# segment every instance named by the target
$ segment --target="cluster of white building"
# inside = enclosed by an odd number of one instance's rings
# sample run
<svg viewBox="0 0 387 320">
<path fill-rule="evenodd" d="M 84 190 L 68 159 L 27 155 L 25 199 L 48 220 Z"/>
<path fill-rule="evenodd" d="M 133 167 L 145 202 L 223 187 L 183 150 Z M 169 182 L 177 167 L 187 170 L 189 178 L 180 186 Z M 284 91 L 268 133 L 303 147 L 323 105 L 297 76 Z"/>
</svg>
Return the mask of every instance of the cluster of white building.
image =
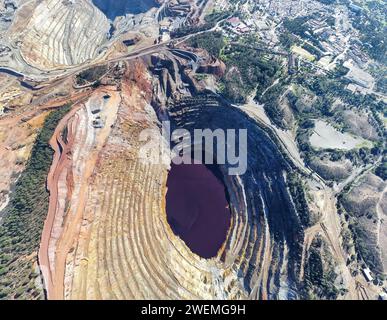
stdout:
<svg viewBox="0 0 387 320">
<path fill-rule="evenodd" d="M 238 33 L 243 34 L 247 33 L 251 31 L 250 27 L 247 26 L 245 22 L 241 21 L 238 17 L 232 17 L 227 20 L 228 23 L 231 27 L 234 32 Z"/>
</svg>

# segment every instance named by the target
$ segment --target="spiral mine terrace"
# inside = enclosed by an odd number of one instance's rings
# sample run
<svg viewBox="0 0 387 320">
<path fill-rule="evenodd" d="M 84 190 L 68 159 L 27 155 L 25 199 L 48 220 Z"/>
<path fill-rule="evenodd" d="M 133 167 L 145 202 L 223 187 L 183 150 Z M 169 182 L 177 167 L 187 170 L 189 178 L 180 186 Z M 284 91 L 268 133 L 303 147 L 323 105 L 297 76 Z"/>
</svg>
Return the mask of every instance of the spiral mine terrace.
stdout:
<svg viewBox="0 0 387 320">
<path fill-rule="evenodd" d="M 60 122 L 51 141 L 55 154 L 48 178 L 50 197 L 49 211 L 45 224 L 40 248 L 39 259 L 48 299 L 216 299 L 268 298 L 277 295 L 281 286 L 278 279 L 286 283 L 286 288 L 297 285 L 294 276 L 297 272 L 297 255 L 300 248 L 294 236 L 303 236 L 298 227 L 298 218 L 285 185 L 286 172 L 290 167 L 268 135 L 242 112 L 223 103 L 215 96 L 202 95 L 178 99 L 170 106 L 169 115 L 172 122 L 182 128 L 245 128 L 249 129 L 248 144 L 250 149 L 247 173 L 243 176 L 228 176 L 226 166 L 219 166 L 223 181 L 228 191 L 232 218 L 226 241 L 215 258 L 204 259 L 191 252 L 187 245 L 174 233 L 168 223 L 165 208 L 166 182 L 170 164 L 148 164 L 138 156 L 141 145 L 139 135 L 143 129 L 154 129 L 161 135 L 157 114 L 151 106 L 154 98 L 148 72 L 142 62 L 136 62 L 135 67 L 128 65 L 119 86 L 109 86 L 94 91 L 87 100 L 76 105 Z M 136 73 L 135 81 L 130 75 Z M 208 120 L 215 117 L 215 122 Z"/>
<path fill-rule="evenodd" d="M 238 300 L 315 299 L 386 299 L 386 211 L 385 100 L 383 76 L 376 74 L 385 67 L 376 54 L 371 60 L 371 47 L 381 51 L 376 42 L 366 43 L 364 21 L 372 20 L 371 26 L 381 26 L 359 8 L 368 6 L 325 1 L 276 1 L 171 0 L 0 0 L 0 240 L 0 299 L 102 300 L 163 299 L 225 299 Z M 188 160 L 206 157 L 206 163 L 177 165 L 179 151 L 188 151 Z M 372 7 L 377 17 L 381 18 L 381 3 L 373 1 Z"/>
<path fill-rule="evenodd" d="M 109 30 L 109 24 L 104 14 L 86 1 L 67 1 L 52 0 L 41 2 L 34 11 L 25 29 L 21 35 L 22 42 L 21 53 L 26 60 L 33 65 L 45 68 L 48 68 L 60 65 L 72 65 L 81 63 L 96 56 L 100 47 L 106 40 L 106 35 Z"/>
<path fill-rule="evenodd" d="M 55 137 L 51 142 L 56 151 L 48 182 L 50 193 L 50 208 L 44 231 L 40 254 L 41 265 L 49 298 L 87 299 L 140 298 L 197 298 L 210 298 L 216 296 L 216 287 L 220 292 L 225 270 L 218 259 L 208 264 L 192 254 L 173 234 L 167 224 L 164 206 L 165 182 L 168 170 L 167 166 L 142 164 L 138 159 L 138 144 L 136 138 L 142 128 L 156 128 L 156 117 L 147 100 L 146 93 L 134 83 L 122 83 L 122 90 L 119 94 L 114 88 L 93 93 L 88 101 L 76 107 L 59 125 Z M 100 130 L 93 127 L 92 108 L 102 108 L 100 116 L 105 120 L 104 129 Z M 59 136 L 66 125 L 68 132 L 66 142 Z M 234 271 L 228 270 L 228 281 L 237 280 Z M 241 294 L 240 289 L 229 294 Z"/>
</svg>

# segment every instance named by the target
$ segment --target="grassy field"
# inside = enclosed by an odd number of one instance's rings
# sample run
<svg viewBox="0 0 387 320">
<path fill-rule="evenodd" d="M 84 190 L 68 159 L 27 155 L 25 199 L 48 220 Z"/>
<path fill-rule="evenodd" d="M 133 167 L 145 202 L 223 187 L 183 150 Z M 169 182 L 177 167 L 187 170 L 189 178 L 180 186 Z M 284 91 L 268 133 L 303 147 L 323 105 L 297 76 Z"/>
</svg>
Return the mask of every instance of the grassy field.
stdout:
<svg viewBox="0 0 387 320">
<path fill-rule="evenodd" d="M 297 54 L 310 61 L 314 61 L 316 58 L 315 56 L 310 53 L 306 50 L 298 46 L 294 46 L 291 48 L 292 52 L 293 52 Z"/>
</svg>

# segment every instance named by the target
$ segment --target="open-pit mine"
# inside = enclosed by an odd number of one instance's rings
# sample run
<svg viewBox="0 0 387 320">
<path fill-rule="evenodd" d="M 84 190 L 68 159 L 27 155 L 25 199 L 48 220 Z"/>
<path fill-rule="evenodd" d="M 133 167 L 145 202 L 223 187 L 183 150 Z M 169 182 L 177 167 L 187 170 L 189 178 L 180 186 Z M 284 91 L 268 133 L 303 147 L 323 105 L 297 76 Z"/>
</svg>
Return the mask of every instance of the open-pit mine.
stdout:
<svg viewBox="0 0 387 320">
<path fill-rule="evenodd" d="M 294 71 L 294 53 L 285 53 L 283 47 L 255 49 L 250 37 L 242 44 L 235 44 L 239 37 L 224 38 L 233 30 L 239 6 L 229 1 L 175 0 L 118 1 L 96 0 L 0 0 L 0 299 L 107 300 L 126 299 L 376 299 L 380 296 L 387 265 L 387 236 L 383 218 L 386 214 L 386 182 L 375 174 L 375 169 L 383 161 L 381 157 L 372 165 L 361 166 L 343 156 L 339 168 L 349 168 L 349 173 L 330 173 L 344 178 L 333 183 L 315 168 L 329 158 L 321 155 L 313 165 L 306 161 L 316 161 L 311 152 L 306 158 L 297 127 L 308 128 L 305 119 L 291 114 L 290 95 L 305 90 Z M 190 163 L 177 164 L 175 160 L 182 155 L 173 151 L 183 140 L 185 148 L 197 148 L 196 143 L 183 137 L 196 135 L 197 131 L 214 133 L 210 153 L 203 153 L 203 158 L 218 159 L 234 145 L 239 160 L 245 155 L 243 171 L 236 171 L 237 162 L 215 160 L 210 163 L 195 163 L 193 153 L 188 155 Z M 275 124 L 266 108 L 272 102 L 258 103 L 266 94 L 284 83 L 289 86 L 276 103 L 289 114 L 282 121 L 298 121 L 298 125 L 284 130 Z M 373 242 L 348 247 L 361 223 Z M 148 131 L 167 153 L 153 147 L 144 154 L 144 135 Z M 165 121 L 174 132 L 183 132 L 180 140 L 163 133 Z M 359 221 L 352 230 L 348 225 L 349 216 L 372 215 Z M 356 212 L 357 196 L 368 200 L 365 211 Z M 247 57 L 255 57 L 255 69 L 243 71 Z M 374 265 L 366 264 L 363 247 L 370 248 Z M 218 132 L 236 133 L 223 145 Z M 321 137 L 316 126 L 314 132 L 302 133 L 308 138 Z M 252 26 L 247 21 L 240 34 Z M 356 148 L 347 142 L 345 150 Z M 372 141 L 380 139 L 375 130 Z M 368 136 L 361 141 L 366 149 Z M 238 86 L 248 76 L 250 80 Z"/>
</svg>

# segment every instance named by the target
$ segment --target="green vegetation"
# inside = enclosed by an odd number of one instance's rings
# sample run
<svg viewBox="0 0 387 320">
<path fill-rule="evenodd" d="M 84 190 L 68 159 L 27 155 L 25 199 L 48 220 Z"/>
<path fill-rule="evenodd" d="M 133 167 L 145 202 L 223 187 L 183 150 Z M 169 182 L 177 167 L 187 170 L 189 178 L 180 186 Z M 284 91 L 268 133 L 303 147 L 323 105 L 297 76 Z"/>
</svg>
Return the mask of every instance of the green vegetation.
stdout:
<svg viewBox="0 0 387 320">
<path fill-rule="evenodd" d="M 381 165 L 376 168 L 375 173 L 377 175 L 384 180 L 387 180 L 387 161 L 386 156 L 385 156 L 383 161 Z"/>
<path fill-rule="evenodd" d="M 59 121 L 70 109 L 70 104 L 52 112 L 48 115 L 32 149 L 31 156 L 24 171 L 17 182 L 14 191 L 11 195 L 9 204 L 5 209 L 5 215 L 0 226 L 0 299 L 43 299 L 43 291 L 34 284 L 41 279 L 34 269 L 36 265 L 36 258 L 45 217 L 48 210 L 49 194 L 46 188 L 46 180 L 53 157 L 53 151 L 49 145 L 49 141 Z"/>
<path fill-rule="evenodd" d="M 203 18 L 208 23 L 216 23 L 230 16 L 233 13 L 230 11 L 215 11 L 215 10 Z"/>
<path fill-rule="evenodd" d="M 369 232 L 356 221 L 354 218 L 352 222 L 349 226 L 352 236 L 354 240 L 356 251 L 369 268 L 376 274 L 380 274 L 383 268 L 382 267 L 381 262 L 378 256 L 377 251 L 370 246 L 372 246 L 369 241 Z"/>
<path fill-rule="evenodd" d="M 344 80 L 338 79 L 336 75 L 326 76 L 323 75 L 308 77 L 304 74 L 299 74 L 293 81 L 308 89 L 312 92 L 319 98 L 319 102 L 316 104 L 317 110 L 320 110 L 320 115 L 332 116 L 330 107 L 334 101 L 338 98 L 344 103 L 359 110 L 370 110 L 376 113 L 379 112 L 385 113 L 387 109 L 387 104 L 375 96 L 370 94 L 366 94 L 354 93 L 346 89 L 345 86 L 349 83 Z"/>
<path fill-rule="evenodd" d="M 360 40 L 363 45 L 363 47 L 373 59 L 385 64 L 387 63 L 386 55 L 387 49 L 387 31 L 386 16 L 387 6 L 386 2 L 369 1 L 371 2 L 367 4 L 369 11 L 363 9 L 361 14 L 352 20 L 353 26 L 361 33 Z"/>
<path fill-rule="evenodd" d="M 263 95 L 258 90 L 256 95 L 255 100 L 264 105 L 265 112 L 273 123 L 280 128 L 285 130 L 290 129 L 283 120 L 285 117 L 285 113 L 284 109 L 279 106 L 283 102 L 279 101 L 286 91 L 289 84 L 289 78 L 282 78 L 279 82 L 267 89 Z"/>
<path fill-rule="evenodd" d="M 318 61 L 322 56 L 322 51 L 314 46 L 306 42 L 303 42 L 301 46 L 304 50 L 308 51 L 310 54 L 314 55 L 317 59 Z"/>
<path fill-rule="evenodd" d="M 209 22 L 211 23 L 206 23 L 201 25 L 195 26 L 184 26 L 177 29 L 172 32 L 171 33 L 171 37 L 174 38 L 178 38 L 186 36 L 190 34 L 191 34 L 203 31 L 208 30 L 214 27 L 216 23 L 214 22 Z"/>
<path fill-rule="evenodd" d="M 225 75 L 222 79 L 222 94 L 231 101 L 237 103 L 245 103 L 248 96 L 255 90 L 260 95 L 268 86 L 272 84 L 277 73 L 280 72 L 280 64 L 277 57 L 263 54 L 255 50 L 244 47 L 232 46 L 224 51 L 224 59 L 227 66 L 227 70 Z"/>
<path fill-rule="evenodd" d="M 306 32 L 310 30 L 309 29 L 305 24 L 308 20 L 308 18 L 306 17 L 296 17 L 298 18 L 292 19 L 286 18 L 283 23 L 284 27 L 290 32 L 301 37 L 306 37 Z"/>
<path fill-rule="evenodd" d="M 377 222 L 377 214 L 371 210 L 368 210 L 367 206 L 359 208 L 359 203 L 353 203 L 350 197 L 350 193 L 353 185 L 348 185 L 338 197 L 337 206 L 339 214 L 344 216 L 348 224 L 348 234 L 347 236 L 354 245 L 356 254 L 357 255 L 350 259 L 355 260 L 365 268 L 367 265 L 378 279 L 383 276 L 383 267 L 382 262 L 380 259 L 377 247 L 374 241 L 370 239 L 370 234 L 366 224 L 359 219 L 368 219 L 371 224 Z M 352 244 L 345 249 L 352 247 Z"/>
<path fill-rule="evenodd" d="M 206 50 L 212 55 L 222 60 L 226 64 L 227 68 L 225 75 L 220 80 L 220 91 L 227 99 L 234 103 L 242 103 L 246 102 L 246 98 L 256 89 L 258 94 L 261 93 L 272 83 L 275 76 L 280 70 L 280 64 L 277 57 L 270 56 L 256 50 L 236 45 L 227 45 L 226 40 L 221 32 L 208 32 L 195 36 L 188 41 L 189 45 L 195 48 L 202 48 Z M 243 43 L 243 38 L 239 40 Z"/>
<path fill-rule="evenodd" d="M 221 52 L 225 45 L 226 44 L 225 39 L 222 34 L 222 32 L 217 32 L 213 31 L 215 32 L 210 32 L 202 34 L 197 35 L 189 40 L 188 41 L 188 45 L 189 45 L 194 48 L 201 48 L 205 49 L 208 53 L 218 58 L 220 57 Z"/>
<path fill-rule="evenodd" d="M 378 134 L 381 138 L 385 136 L 385 132 L 383 120 L 381 114 L 387 114 L 387 107 L 386 103 L 379 99 L 375 95 L 354 93 L 346 89 L 347 81 L 341 77 L 346 73 L 346 68 L 341 66 L 336 68 L 334 72 L 327 75 L 316 75 L 304 70 L 299 72 L 295 75 L 283 78 L 275 85 L 265 92 L 264 96 L 256 96 L 258 101 L 265 104 L 265 111 L 273 122 L 280 128 L 287 129 L 283 124 L 284 115 L 276 106 L 278 103 L 278 97 L 282 96 L 284 101 L 288 103 L 298 124 L 297 131 L 297 141 L 302 155 L 308 164 L 315 157 L 321 157 L 328 153 L 332 161 L 348 159 L 355 165 L 362 165 L 374 162 L 384 151 L 384 144 L 380 142 L 372 144 L 374 146 L 365 145 L 359 148 L 347 151 L 330 150 L 318 151 L 312 149 L 309 143 L 309 136 L 312 131 L 313 125 L 310 119 L 329 119 L 330 123 L 335 123 L 340 127 L 340 131 L 344 129 L 341 116 L 342 111 L 352 109 L 362 111 L 370 111 L 370 116 L 376 129 Z M 340 103 L 340 108 L 333 108 L 334 103 Z"/>
<path fill-rule="evenodd" d="M 307 297 L 311 299 L 326 299 L 335 300 L 339 293 L 334 284 L 337 275 L 334 271 L 334 267 L 329 256 L 327 256 L 327 250 L 325 250 L 325 246 L 324 240 L 320 237 L 316 237 L 313 241 L 309 250 L 309 254 L 305 266 L 305 288 Z"/>
<path fill-rule="evenodd" d="M 94 86 L 98 86 L 100 78 L 107 72 L 108 68 L 105 64 L 101 66 L 96 66 L 81 72 L 76 76 L 76 81 L 79 86 L 90 84 Z"/>
<path fill-rule="evenodd" d="M 381 77 L 381 78 L 377 80 L 376 85 L 377 90 L 386 95 L 387 95 L 387 74 L 386 74 Z"/>
<path fill-rule="evenodd" d="M 283 47 L 289 50 L 292 46 L 300 43 L 300 42 L 297 37 L 296 37 L 289 32 L 283 32 L 279 34 L 279 40 Z"/>
<path fill-rule="evenodd" d="M 321 46 L 318 36 L 313 34 L 313 30 L 305 23 L 312 17 L 309 16 L 305 17 L 299 17 L 292 19 L 286 18 L 283 23 L 285 34 L 290 33 L 294 35 L 286 35 L 280 37 L 281 43 L 286 47 L 297 42 L 301 44 L 304 49 L 308 51 L 314 55 L 319 59 L 322 55 L 322 51 L 325 51 Z M 300 39 L 296 39 L 298 38 L 293 36 L 295 35 L 299 37 Z M 309 43 L 305 42 L 306 39 Z M 300 38 L 303 41 L 301 43 Z"/>
<path fill-rule="evenodd" d="M 302 225 L 305 229 L 312 225 L 308 204 L 306 198 L 305 190 L 305 186 L 300 179 L 296 173 L 290 173 L 287 177 L 287 184 L 291 195 L 293 200 Z"/>
<path fill-rule="evenodd" d="M 345 76 L 348 72 L 349 70 L 350 69 L 341 64 L 337 64 L 334 70 L 334 76 L 337 78 Z"/>
</svg>

